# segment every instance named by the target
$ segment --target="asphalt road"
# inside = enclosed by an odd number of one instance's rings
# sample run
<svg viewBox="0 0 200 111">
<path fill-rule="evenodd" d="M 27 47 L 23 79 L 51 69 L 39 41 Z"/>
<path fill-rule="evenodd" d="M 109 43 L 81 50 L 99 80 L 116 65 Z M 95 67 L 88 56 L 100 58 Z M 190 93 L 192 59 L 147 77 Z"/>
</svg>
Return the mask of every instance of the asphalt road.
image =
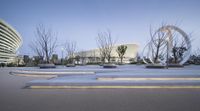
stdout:
<svg viewBox="0 0 200 111">
<path fill-rule="evenodd" d="M 0 68 L 0 111 L 200 111 L 200 89 L 24 89 L 23 87 L 25 83 L 36 78 L 28 77 L 24 77 L 9 75 L 10 69 L 5 69 Z"/>
</svg>

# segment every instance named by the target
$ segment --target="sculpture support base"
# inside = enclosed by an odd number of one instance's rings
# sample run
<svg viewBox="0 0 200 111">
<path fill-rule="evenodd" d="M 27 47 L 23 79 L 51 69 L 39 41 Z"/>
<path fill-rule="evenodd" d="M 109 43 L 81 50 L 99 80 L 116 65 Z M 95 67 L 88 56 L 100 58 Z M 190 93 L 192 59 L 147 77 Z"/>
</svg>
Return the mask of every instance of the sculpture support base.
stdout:
<svg viewBox="0 0 200 111">
<path fill-rule="evenodd" d="M 168 67 L 173 68 L 183 68 L 185 66 L 178 64 L 169 64 Z"/>
<path fill-rule="evenodd" d="M 164 65 L 159 65 L 161 64 L 157 65 L 146 65 L 146 68 L 155 69 L 163 69 L 167 67 Z"/>
<path fill-rule="evenodd" d="M 66 67 L 75 67 L 77 65 L 73 64 L 67 64 Z"/>
<path fill-rule="evenodd" d="M 53 64 L 38 64 L 38 66 L 42 69 L 55 68 L 57 67 Z"/>
<path fill-rule="evenodd" d="M 104 63 L 103 68 L 117 68 L 117 65 L 113 64 L 105 64 Z"/>
</svg>

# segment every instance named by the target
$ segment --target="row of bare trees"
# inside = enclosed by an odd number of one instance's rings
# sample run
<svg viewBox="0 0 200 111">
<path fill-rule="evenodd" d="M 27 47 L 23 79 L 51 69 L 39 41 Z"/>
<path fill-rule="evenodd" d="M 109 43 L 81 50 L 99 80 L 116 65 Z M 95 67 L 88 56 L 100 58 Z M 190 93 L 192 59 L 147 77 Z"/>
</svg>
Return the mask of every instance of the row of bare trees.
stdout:
<svg viewBox="0 0 200 111">
<path fill-rule="evenodd" d="M 53 32 L 50 28 L 47 28 L 43 25 L 41 24 L 36 27 L 36 32 L 35 34 L 37 38 L 35 40 L 31 45 L 32 50 L 37 54 L 37 56 L 41 58 L 41 60 L 45 60 L 43 61 L 48 64 L 52 62 L 52 60 L 55 61 L 56 58 L 57 60 L 57 57 L 54 59 L 50 59 L 54 56 L 51 56 L 54 54 L 57 47 L 58 46 L 57 41 L 57 34 Z M 110 30 L 108 30 L 104 32 L 99 32 L 97 37 L 96 40 L 98 47 L 99 47 L 100 57 L 103 64 L 107 61 L 109 64 L 111 61 L 112 56 L 111 53 L 112 51 L 116 42 L 116 40 L 114 40 L 111 34 Z M 75 59 L 75 53 L 77 50 L 76 42 L 72 41 L 67 41 L 64 45 L 64 49 L 65 49 L 68 62 L 68 63 L 73 64 L 74 64 L 74 59 L 80 60 L 81 54 L 79 58 L 78 55 Z M 127 47 L 123 46 L 122 46 L 117 49 L 117 52 L 122 63 L 122 61 L 123 57 L 126 51 Z"/>
<path fill-rule="evenodd" d="M 174 39 L 170 42 L 173 47 L 172 48 L 171 54 L 169 60 L 174 63 L 178 63 L 182 58 L 184 52 L 187 51 L 186 44 L 184 40 L 178 39 L 179 38 L 177 34 L 178 33 L 174 33 L 170 32 L 169 34 L 169 30 L 159 30 L 153 31 L 150 27 L 150 35 L 152 44 L 151 47 L 152 54 L 154 63 L 158 63 L 163 57 L 166 53 L 166 38 L 169 36 Z M 55 54 L 56 47 L 58 46 L 57 43 L 57 34 L 55 33 L 50 29 L 45 27 L 45 26 L 41 24 L 36 27 L 36 32 L 35 34 L 37 38 L 36 39 L 32 44 L 31 47 L 36 54 L 46 62 L 44 63 L 51 63 L 51 59 L 54 52 Z M 96 39 L 97 44 L 99 49 L 101 62 L 104 64 L 106 62 L 110 63 L 111 62 L 112 54 L 111 56 L 114 47 L 116 43 L 116 39 L 113 39 L 112 35 L 110 30 L 108 30 L 103 32 L 99 32 Z M 74 64 L 75 54 L 77 48 L 76 43 L 76 42 L 71 41 L 67 41 L 64 46 L 66 48 L 64 48 L 67 54 L 68 63 L 73 64 Z M 127 48 L 126 46 L 119 46 L 116 51 L 121 61 L 121 63 Z M 77 61 L 81 57 L 76 57 Z"/>
<path fill-rule="evenodd" d="M 53 54 L 54 54 L 57 47 L 58 46 L 57 41 L 57 34 L 53 32 L 50 28 L 46 28 L 43 24 L 41 24 L 36 27 L 36 31 L 35 36 L 36 34 L 36 39 L 34 41 L 30 46 L 31 48 L 36 54 L 40 59 L 42 62 L 47 63 L 47 64 L 52 62 L 51 59 Z M 68 59 L 71 59 L 73 57 L 76 50 L 76 42 L 67 41 L 65 44 L 65 51 L 66 49 Z M 74 62 L 72 61 L 71 61 L 72 63 Z"/>
</svg>

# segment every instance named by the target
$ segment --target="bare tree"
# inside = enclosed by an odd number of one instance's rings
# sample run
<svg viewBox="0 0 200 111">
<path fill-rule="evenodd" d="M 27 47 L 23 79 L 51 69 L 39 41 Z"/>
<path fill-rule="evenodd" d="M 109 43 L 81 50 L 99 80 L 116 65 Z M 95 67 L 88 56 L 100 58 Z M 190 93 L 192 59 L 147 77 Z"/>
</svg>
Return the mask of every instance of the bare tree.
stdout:
<svg viewBox="0 0 200 111">
<path fill-rule="evenodd" d="M 46 63 L 50 63 L 50 59 L 55 50 L 57 46 L 57 38 L 55 33 L 52 33 L 54 32 L 50 29 L 45 28 L 44 25 L 41 24 L 37 26 L 36 29 L 36 33 L 37 39 L 32 43 L 31 47 L 34 52 L 40 57 L 44 57 Z"/>
<path fill-rule="evenodd" d="M 74 59 L 73 61 L 75 55 L 76 47 L 76 42 L 71 41 L 73 42 L 69 41 L 67 41 L 65 44 L 65 49 L 67 53 L 67 58 L 68 56 L 69 63 L 72 63 L 70 64 L 74 63 Z"/>
<path fill-rule="evenodd" d="M 160 57 L 161 59 L 162 57 L 162 55 L 167 52 L 164 52 L 164 49 L 166 45 L 166 39 L 167 33 L 166 33 L 162 31 L 157 31 L 157 30 L 153 32 L 152 31 L 151 27 L 150 29 L 150 35 L 152 44 L 151 47 L 152 51 L 151 49 L 152 53 L 151 51 L 153 58 L 153 62 L 156 63 L 160 61 L 158 61 Z"/>
<path fill-rule="evenodd" d="M 98 33 L 98 35 L 96 41 L 99 48 L 101 59 L 103 63 L 105 63 L 105 59 L 107 59 L 109 63 L 111 58 L 111 53 L 113 48 L 116 41 L 114 41 L 111 35 L 111 33 L 108 29 L 106 32 L 102 32 Z"/>
<path fill-rule="evenodd" d="M 37 53 L 35 54 L 43 60 L 44 58 L 44 54 L 42 50 L 43 49 L 36 44 L 39 42 L 35 41 L 33 42 L 32 42 L 30 46 L 34 53 Z"/>
<path fill-rule="evenodd" d="M 184 56 L 184 52 L 186 52 L 189 48 L 187 42 L 185 38 L 186 38 L 186 34 L 180 29 L 174 25 L 162 25 L 160 28 L 153 33 L 152 32 L 151 27 L 150 30 L 151 40 L 151 44 L 149 45 L 151 53 L 150 52 L 152 58 L 152 62 L 154 63 L 158 63 L 163 60 L 164 60 L 165 56 L 167 56 L 167 58 L 166 62 L 169 63 L 169 62 L 178 63 L 183 60 Z"/>
<path fill-rule="evenodd" d="M 182 60 L 183 53 L 187 50 L 186 45 L 186 43 L 183 39 L 181 40 L 176 37 L 176 35 L 174 35 L 173 38 L 174 38 L 173 41 L 172 55 L 173 57 L 174 63 L 178 63 L 181 59 Z"/>
</svg>

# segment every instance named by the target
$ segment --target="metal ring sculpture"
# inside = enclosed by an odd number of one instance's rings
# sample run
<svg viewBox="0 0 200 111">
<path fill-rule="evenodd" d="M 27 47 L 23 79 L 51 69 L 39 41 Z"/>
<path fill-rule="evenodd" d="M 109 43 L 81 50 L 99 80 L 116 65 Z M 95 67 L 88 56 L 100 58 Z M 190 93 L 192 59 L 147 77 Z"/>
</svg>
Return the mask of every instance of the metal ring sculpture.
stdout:
<svg viewBox="0 0 200 111">
<path fill-rule="evenodd" d="M 156 31 L 152 36 L 152 40 L 145 46 L 142 53 L 143 57 L 143 59 L 144 63 L 149 64 L 154 64 L 158 63 L 161 64 L 165 64 L 168 59 L 168 58 L 165 57 L 168 53 L 170 57 L 170 53 L 171 53 L 174 46 L 173 43 L 174 38 L 173 33 L 175 32 L 181 35 L 182 39 L 185 43 L 185 45 L 186 51 L 183 52 L 182 59 L 177 63 L 181 65 L 183 64 L 189 59 L 191 51 L 191 42 L 188 36 L 184 31 L 177 27 L 172 25 L 165 25 L 167 26 L 163 26 Z M 160 56 L 155 58 L 159 61 L 157 62 L 154 61 L 155 57 L 155 52 L 154 47 L 155 49 L 157 45 L 161 44 L 159 48 L 161 48 L 160 54 L 156 54 Z M 160 37 L 157 38 L 157 34 L 158 36 L 162 36 L 162 38 Z"/>
</svg>

